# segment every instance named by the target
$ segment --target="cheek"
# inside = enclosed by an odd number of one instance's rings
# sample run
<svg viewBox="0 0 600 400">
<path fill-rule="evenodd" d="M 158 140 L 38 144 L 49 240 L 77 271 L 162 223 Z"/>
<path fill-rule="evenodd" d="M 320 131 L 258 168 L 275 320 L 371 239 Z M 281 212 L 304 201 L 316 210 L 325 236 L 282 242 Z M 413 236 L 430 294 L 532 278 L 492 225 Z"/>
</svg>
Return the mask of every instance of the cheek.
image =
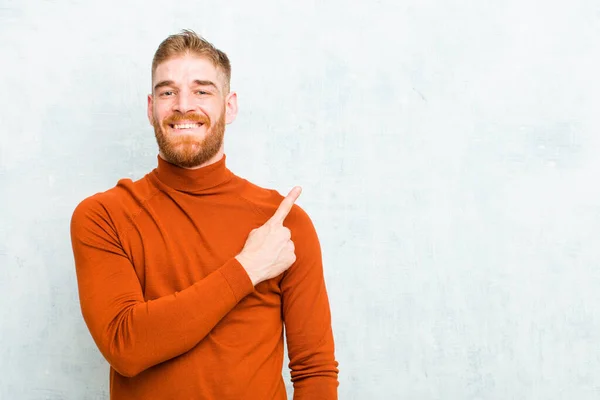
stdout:
<svg viewBox="0 0 600 400">
<path fill-rule="evenodd" d="M 166 117 L 170 116 L 169 109 L 165 107 L 155 106 L 153 110 L 154 118 L 157 121 L 163 121 Z"/>
<path fill-rule="evenodd" d="M 216 121 L 223 115 L 226 113 L 226 107 L 223 106 L 219 104 L 218 105 L 214 105 L 208 109 L 206 110 L 208 115 L 211 117 L 211 120 Z"/>
</svg>

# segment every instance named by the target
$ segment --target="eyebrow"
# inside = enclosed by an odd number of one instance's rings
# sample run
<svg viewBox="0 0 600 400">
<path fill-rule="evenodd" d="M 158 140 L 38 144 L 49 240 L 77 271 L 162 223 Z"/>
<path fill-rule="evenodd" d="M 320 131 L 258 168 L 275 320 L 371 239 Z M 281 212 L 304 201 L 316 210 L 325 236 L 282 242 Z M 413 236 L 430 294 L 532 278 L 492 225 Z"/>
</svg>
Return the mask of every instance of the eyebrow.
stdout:
<svg viewBox="0 0 600 400">
<path fill-rule="evenodd" d="M 194 80 L 194 83 L 198 86 L 211 86 L 215 89 L 218 90 L 218 89 L 217 85 L 213 82 L 208 80 Z"/>
<path fill-rule="evenodd" d="M 193 81 L 196 86 L 210 86 L 217 90 L 219 90 L 218 89 L 217 85 L 213 82 L 208 80 L 199 80 L 197 79 Z M 170 80 L 166 80 L 159 82 L 153 87 L 155 91 L 158 89 L 162 87 L 169 86 L 175 86 L 174 81 Z"/>
</svg>

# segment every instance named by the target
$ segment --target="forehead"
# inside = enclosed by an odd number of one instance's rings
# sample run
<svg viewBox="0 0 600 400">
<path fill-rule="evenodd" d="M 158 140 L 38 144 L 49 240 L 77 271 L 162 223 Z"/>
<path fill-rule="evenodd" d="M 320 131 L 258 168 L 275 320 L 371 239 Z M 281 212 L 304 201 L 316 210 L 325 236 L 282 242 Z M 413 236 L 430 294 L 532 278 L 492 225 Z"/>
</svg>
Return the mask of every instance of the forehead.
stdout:
<svg viewBox="0 0 600 400">
<path fill-rule="evenodd" d="M 190 84 L 196 80 L 208 80 L 218 84 L 222 84 L 223 77 L 219 70 L 215 67 L 211 61 L 204 57 L 194 55 L 186 54 L 180 56 L 172 57 L 158 65 L 154 74 L 153 85 L 159 82 L 167 80 L 172 81 L 176 84 L 181 85 Z"/>
</svg>

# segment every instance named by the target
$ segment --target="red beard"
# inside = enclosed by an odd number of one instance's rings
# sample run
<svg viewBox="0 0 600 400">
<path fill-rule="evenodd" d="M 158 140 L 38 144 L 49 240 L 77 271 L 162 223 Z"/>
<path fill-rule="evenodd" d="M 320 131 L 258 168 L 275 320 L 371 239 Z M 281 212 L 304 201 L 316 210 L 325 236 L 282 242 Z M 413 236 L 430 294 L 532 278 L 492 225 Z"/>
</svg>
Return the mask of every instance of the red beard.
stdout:
<svg viewBox="0 0 600 400">
<path fill-rule="evenodd" d="M 190 168 L 197 167 L 204 164 L 216 155 L 222 147 L 225 128 L 225 111 L 223 111 L 218 120 L 213 124 L 208 116 L 193 113 L 189 113 L 184 115 L 178 114 L 171 115 L 163 120 L 162 124 L 155 119 L 153 124 L 156 138 L 161 154 L 166 161 L 184 168 Z M 181 121 L 186 121 L 203 124 L 202 128 L 207 130 L 204 138 L 198 138 L 193 135 L 180 134 L 176 135 L 167 132 L 172 129 L 170 125 L 176 124 Z"/>
</svg>

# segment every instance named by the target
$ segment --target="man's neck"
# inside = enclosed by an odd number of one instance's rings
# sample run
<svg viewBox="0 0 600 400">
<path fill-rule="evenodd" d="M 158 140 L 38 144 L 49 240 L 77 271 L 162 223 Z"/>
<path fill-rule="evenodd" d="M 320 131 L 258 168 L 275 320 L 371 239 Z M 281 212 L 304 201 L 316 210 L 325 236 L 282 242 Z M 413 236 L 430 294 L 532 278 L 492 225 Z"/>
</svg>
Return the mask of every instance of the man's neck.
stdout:
<svg viewBox="0 0 600 400">
<path fill-rule="evenodd" d="M 197 169 L 202 168 L 215 163 L 219 161 L 223 158 L 224 154 L 224 151 L 222 147 L 212 158 L 205 162 L 199 165 L 191 167 L 181 167 L 180 165 L 181 168 L 193 170 Z M 159 151 L 159 157 L 168 162 L 170 162 L 163 156 L 162 152 Z"/>
</svg>

